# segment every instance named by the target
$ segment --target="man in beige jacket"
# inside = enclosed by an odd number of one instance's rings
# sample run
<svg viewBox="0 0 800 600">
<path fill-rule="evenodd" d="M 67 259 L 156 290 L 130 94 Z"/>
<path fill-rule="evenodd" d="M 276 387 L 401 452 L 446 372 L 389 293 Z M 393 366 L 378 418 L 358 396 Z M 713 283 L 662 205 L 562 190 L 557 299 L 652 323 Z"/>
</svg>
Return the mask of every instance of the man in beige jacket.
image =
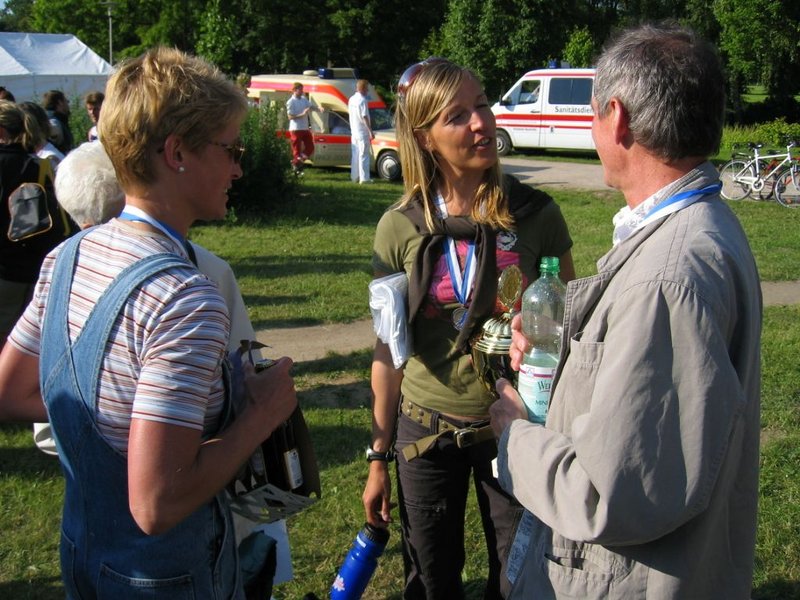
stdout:
<svg viewBox="0 0 800 600">
<path fill-rule="evenodd" d="M 714 49 L 687 30 L 665 26 L 642 26 L 625 31 L 610 44 L 598 62 L 593 97 L 593 135 L 607 184 L 622 191 L 627 204 L 615 218 L 614 246 L 598 263 L 598 275 L 569 282 L 561 354 L 545 427 L 526 421 L 521 401 L 507 380 L 498 382 L 499 399 L 492 408 L 492 422 L 499 439 L 498 479 L 526 508 L 509 560 L 509 579 L 513 581 L 511 598 L 740 599 L 750 598 L 755 541 L 758 488 L 761 298 L 758 273 L 746 237 L 734 215 L 720 198 L 718 172 L 706 159 L 718 151 L 723 123 L 724 79 Z M 511 362 L 518 366 L 527 343 L 516 320 Z"/>
</svg>

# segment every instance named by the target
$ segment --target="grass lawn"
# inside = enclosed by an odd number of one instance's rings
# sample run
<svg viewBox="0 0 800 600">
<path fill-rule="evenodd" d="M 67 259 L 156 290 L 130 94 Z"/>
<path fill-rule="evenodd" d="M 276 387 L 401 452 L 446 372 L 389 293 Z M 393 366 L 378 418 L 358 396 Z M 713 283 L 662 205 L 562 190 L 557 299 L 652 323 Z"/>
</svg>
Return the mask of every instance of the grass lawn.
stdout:
<svg viewBox="0 0 800 600">
<path fill-rule="evenodd" d="M 345 171 L 308 170 L 296 199 L 287 199 L 283 211 L 259 225 L 198 226 L 190 237 L 226 258 L 237 273 L 255 328 L 351 321 L 368 317 L 366 287 L 370 277 L 370 255 L 374 226 L 381 213 L 399 197 L 400 185 L 378 182 L 370 186 L 352 186 Z M 360 498 L 367 470 L 362 451 L 369 441 L 368 381 L 370 357 L 366 351 L 301 363 L 294 368 L 298 392 L 314 442 L 321 473 L 323 499 L 289 521 L 295 580 L 277 588 L 276 598 L 296 600 L 311 591 L 323 598 L 363 519 Z M 800 307 L 769 307 L 764 311 L 762 411 L 763 433 L 760 518 L 753 598 L 759 599 L 800 599 L 800 371 L 791 357 L 800 354 Z M 53 600 L 64 597 L 59 580 L 58 533 L 63 484 L 56 461 L 34 449 L 28 427 L 7 425 L 0 428 L 0 598 Z M 741 202 L 733 204 L 750 238 L 763 280 L 799 280 L 800 213 L 771 203 Z M 611 218 L 623 202 L 616 192 L 582 193 L 554 192 L 570 225 L 578 275 L 593 274 L 595 262 L 610 246 Z M 395 525 L 385 554 L 364 598 L 379 600 L 400 598 L 402 571 L 399 528 Z M 467 527 L 468 558 L 463 577 L 471 599 L 481 598 L 486 569 L 477 511 L 471 503 Z"/>
</svg>

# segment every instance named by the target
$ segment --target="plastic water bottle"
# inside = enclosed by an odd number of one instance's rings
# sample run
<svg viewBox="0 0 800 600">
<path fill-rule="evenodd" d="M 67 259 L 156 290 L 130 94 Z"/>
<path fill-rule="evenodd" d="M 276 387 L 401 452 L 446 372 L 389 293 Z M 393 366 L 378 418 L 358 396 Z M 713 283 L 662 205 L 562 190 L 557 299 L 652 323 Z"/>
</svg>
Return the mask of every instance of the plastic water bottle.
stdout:
<svg viewBox="0 0 800 600">
<path fill-rule="evenodd" d="M 377 528 L 365 522 L 364 528 L 359 532 L 336 577 L 331 588 L 330 595 L 330 600 L 356 600 L 360 599 L 377 566 L 377 559 L 383 552 L 389 537 L 389 530 Z"/>
<path fill-rule="evenodd" d="M 540 265 L 540 277 L 527 288 L 522 297 L 522 329 L 532 347 L 523 358 L 518 377 L 518 390 L 527 409 L 529 420 L 543 424 L 546 418 L 553 378 L 559 360 L 561 334 L 563 326 L 564 304 L 566 287 L 559 277 L 559 261 L 557 257 L 542 257 Z"/>
</svg>

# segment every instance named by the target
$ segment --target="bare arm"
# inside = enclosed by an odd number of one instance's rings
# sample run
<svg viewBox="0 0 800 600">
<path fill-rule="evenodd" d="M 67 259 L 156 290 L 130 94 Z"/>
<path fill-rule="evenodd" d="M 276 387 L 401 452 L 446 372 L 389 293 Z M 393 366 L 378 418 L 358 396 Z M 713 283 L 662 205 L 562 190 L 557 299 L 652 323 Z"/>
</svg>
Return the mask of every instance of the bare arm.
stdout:
<svg viewBox="0 0 800 600">
<path fill-rule="evenodd" d="M 573 259 L 571 254 L 571 250 L 567 250 L 559 259 L 559 269 L 560 267 L 559 275 L 560 279 L 565 283 L 575 279 L 576 276 Z"/>
<path fill-rule="evenodd" d="M 200 431 L 194 429 L 140 419 L 132 419 L 128 451 L 129 509 L 137 523 L 146 534 L 159 534 L 168 530 L 208 501 L 226 485 L 259 444 L 281 423 L 288 419 L 297 404 L 293 380 L 289 373 L 292 363 L 289 358 L 282 358 L 275 366 L 255 375 L 248 365 L 246 381 L 250 401 L 240 416 L 226 429 L 211 440 L 202 443 Z"/>
<path fill-rule="evenodd" d="M 0 421 L 42 422 L 47 421 L 47 412 L 39 391 L 39 358 L 22 352 L 7 341 L 0 355 Z"/>
<path fill-rule="evenodd" d="M 374 353 L 371 376 L 373 399 L 372 422 L 372 448 L 379 452 L 387 452 L 391 447 L 395 429 L 403 371 L 394 368 L 389 346 L 381 341 L 377 341 Z M 391 486 L 388 463 L 383 461 L 371 461 L 369 465 L 369 475 L 362 498 L 368 522 L 374 526 L 386 527 L 391 520 Z"/>
</svg>

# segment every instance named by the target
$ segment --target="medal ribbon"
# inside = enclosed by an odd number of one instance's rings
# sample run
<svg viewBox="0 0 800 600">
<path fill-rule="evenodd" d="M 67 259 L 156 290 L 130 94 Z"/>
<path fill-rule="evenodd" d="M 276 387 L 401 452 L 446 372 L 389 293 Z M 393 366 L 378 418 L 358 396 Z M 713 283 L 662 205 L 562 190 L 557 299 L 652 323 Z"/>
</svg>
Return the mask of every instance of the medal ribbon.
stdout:
<svg viewBox="0 0 800 600">
<path fill-rule="evenodd" d="M 688 190 L 674 195 L 661 202 L 652 208 L 638 225 L 635 230 L 637 230 L 658 219 L 678 211 L 690 205 L 699 200 L 702 196 L 713 193 L 717 193 L 721 189 L 722 184 L 718 182 L 700 189 Z"/>
<path fill-rule="evenodd" d="M 183 236 L 173 228 L 165 223 L 154 218 L 138 207 L 126 205 L 119 217 L 130 221 L 143 222 L 147 223 L 154 227 L 164 234 L 178 245 L 181 249 L 185 250 L 187 242 Z"/>
<path fill-rule="evenodd" d="M 455 240 L 451 237 L 447 237 L 445 242 L 446 246 L 445 256 L 453 290 L 456 299 L 462 306 L 466 306 L 473 288 L 476 269 L 474 256 L 475 254 L 475 244 L 474 240 L 469 240 L 464 268 L 462 273 L 458 259 Z M 437 198 L 437 206 L 443 219 L 447 217 L 447 211 L 443 197 L 439 194 Z"/>
</svg>

